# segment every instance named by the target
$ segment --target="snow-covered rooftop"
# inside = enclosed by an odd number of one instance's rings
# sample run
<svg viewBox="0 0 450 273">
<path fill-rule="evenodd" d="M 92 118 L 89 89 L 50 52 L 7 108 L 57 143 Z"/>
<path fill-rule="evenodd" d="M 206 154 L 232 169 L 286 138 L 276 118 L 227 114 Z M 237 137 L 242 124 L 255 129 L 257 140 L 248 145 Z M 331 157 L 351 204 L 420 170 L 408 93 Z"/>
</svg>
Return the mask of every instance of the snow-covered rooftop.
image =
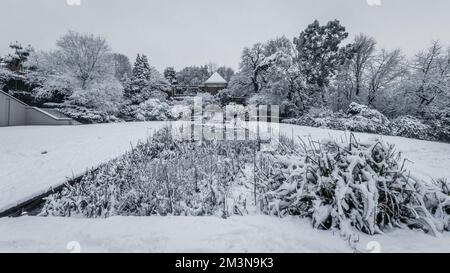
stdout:
<svg viewBox="0 0 450 273">
<path fill-rule="evenodd" d="M 204 84 L 226 84 L 227 82 L 219 73 L 215 72 L 209 79 L 204 82 Z"/>
</svg>

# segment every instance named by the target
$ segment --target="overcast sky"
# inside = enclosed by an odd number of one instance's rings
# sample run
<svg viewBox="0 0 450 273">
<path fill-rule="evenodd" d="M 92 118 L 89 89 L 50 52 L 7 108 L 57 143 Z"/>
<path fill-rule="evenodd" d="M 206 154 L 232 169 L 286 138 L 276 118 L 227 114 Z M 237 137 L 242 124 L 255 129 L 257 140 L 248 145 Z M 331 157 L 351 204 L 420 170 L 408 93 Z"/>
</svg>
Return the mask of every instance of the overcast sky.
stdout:
<svg viewBox="0 0 450 273">
<path fill-rule="evenodd" d="M 168 66 L 173 66 L 178 69 L 190 65 L 199 65 L 212 62 L 237 68 L 242 47 L 282 35 L 292 38 L 316 18 L 322 23 L 335 18 L 339 19 L 352 36 L 362 32 L 375 37 L 380 46 L 390 48 L 400 47 L 407 55 L 412 55 L 417 51 L 425 47 L 434 39 L 439 39 L 446 44 L 450 44 L 450 0 L 381 0 L 382 6 L 371 6 L 367 4 L 378 0 L 81 0 L 81 6 L 71 6 L 66 3 L 75 0 L 0 0 L 0 55 L 6 54 L 11 41 L 18 41 L 24 44 L 29 44 L 38 49 L 54 49 L 56 39 L 69 29 L 103 35 L 107 38 L 114 51 L 127 54 L 133 62 L 137 53 L 147 54 L 152 64 L 161 70 Z"/>
</svg>

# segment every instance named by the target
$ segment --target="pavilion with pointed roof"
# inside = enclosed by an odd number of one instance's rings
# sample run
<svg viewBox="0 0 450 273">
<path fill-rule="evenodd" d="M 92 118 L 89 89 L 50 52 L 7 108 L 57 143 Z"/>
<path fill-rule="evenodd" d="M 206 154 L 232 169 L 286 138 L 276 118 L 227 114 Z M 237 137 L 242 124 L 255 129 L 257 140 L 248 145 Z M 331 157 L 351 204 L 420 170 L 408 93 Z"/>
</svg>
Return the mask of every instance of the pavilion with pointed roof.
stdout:
<svg viewBox="0 0 450 273">
<path fill-rule="evenodd" d="M 220 90 L 226 89 L 228 84 L 227 81 L 218 73 L 216 72 L 200 86 L 200 88 L 203 92 L 207 92 L 213 95 L 217 94 Z"/>
</svg>

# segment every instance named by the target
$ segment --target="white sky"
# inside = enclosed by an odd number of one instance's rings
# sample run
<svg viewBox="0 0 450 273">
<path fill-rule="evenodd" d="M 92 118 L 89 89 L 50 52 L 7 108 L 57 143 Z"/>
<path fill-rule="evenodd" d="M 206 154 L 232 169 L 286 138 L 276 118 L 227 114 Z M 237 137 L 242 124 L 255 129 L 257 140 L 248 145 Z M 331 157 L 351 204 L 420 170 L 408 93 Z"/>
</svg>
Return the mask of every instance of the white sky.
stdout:
<svg viewBox="0 0 450 273">
<path fill-rule="evenodd" d="M 439 39 L 446 44 L 450 44 L 450 0 L 382 0 L 382 6 L 369 6 L 366 0 L 81 0 L 81 6 L 70 6 L 65 2 L 74 0 L 0 0 L 0 55 L 6 54 L 11 41 L 18 41 L 24 44 L 29 44 L 38 49 L 47 49 L 54 48 L 56 39 L 69 29 L 103 35 L 107 38 L 114 51 L 127 54 L 133 62 L 137 53 L 147 54 L 151 63 L 161 70 L 168 66 L 174 66 L 178 69 L 190 65 L 198 65 L 212 62 L 237 68 L 242 47 L 282 35 L 292 38 L 297 35 L 316 18 L 322 23 L 335 18 L 340 20 L 352 36 L 362 32 L 375 37 L 380 46 L 391 48 L 399 47 L 408 55 L 412 55 L 419 50 L 426 47 L 432 39 Z"/>
</svg>

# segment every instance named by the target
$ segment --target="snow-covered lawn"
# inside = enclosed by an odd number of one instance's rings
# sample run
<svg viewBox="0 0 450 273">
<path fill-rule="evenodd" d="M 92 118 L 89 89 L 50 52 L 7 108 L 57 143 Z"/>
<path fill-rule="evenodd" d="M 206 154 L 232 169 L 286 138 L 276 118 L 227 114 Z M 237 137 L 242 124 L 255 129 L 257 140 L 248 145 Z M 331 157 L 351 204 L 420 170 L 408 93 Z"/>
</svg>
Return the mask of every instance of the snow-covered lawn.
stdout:
<svg viewBox="0 0 450 273">
<path fill-rule="evenodd" d="M 156 129 L 164 126 L 164 122 L 139 122 L 137 123 L 124 123 L 89 125 L 71 126 L 36 126 L 4 127 L 0 128 L 0 212 L 8 208 L 46 191 L 51 187 L 62 184 L 69 178 L 80 175 L 88 169 L 121 155 L 128 150 L 140 140 L 143 140 L 152 135 Z"/>
<path fill-rule="evenodd" d="M 0 223 L 0 251 L 68 252 L 67 243 L 75 241 L 80 243 L 81 251 L 102 252 L 165 252 L 346 252 L 354 250 L 339 235 L 329 231 L 314 230 L 308 220 L 291 217 L 282 219 L 275 217 L 253 215 L 241 217 L 236 216 L 225 219 L 217 217 L 114 217 L 106 219 L 94 219 L 39 217 L 1 218 Z M 63 127 L 20 127 L 0 128 L 0 208 L 4 209 L 45 191 L 50 187 L 63 183 L 67 177 L 83 173 L 86 169 L 107 161 L 122 154 L 140 139 L 144 139 L 163 126 L 165 122 L 147 122 Z M 427 180 L 441 177 L 450 179 L 450 144 L 422 141 L 397 137 L 381 136 L 384 140 L 395 145 L 412 162 L 407 164 L 415 175 Z M 357 251 L 366 251 L 368 241 L 376 241 L 384 252 L 450 252 L 450 234 L 446 233 L 437 239 L 420 231 L 396 230 L 383 235 L 369 236 L 360 233 L 360 240 L 356 245 Z M 326 138 L 345 139 L 349 137 L 348 132 L 281 124 L 281 132 L 289 137 L 310 137 L 315 140 Z M 356 138 L 362 141 L 380 136 L 357 133 Z"/>
<path fill-rule="evenodd" d="M 7 218 L 0 219 L 0 252 L 70 252 L 66 247 L 78 245 L 70 242 L 78 242 L 82 252 L 348 252 L 355 251 L 336 233 L 312 229 L 309 221 L 293 217 L 281 218 L 266 216 L 248 216 L 242 217 L 236 216 L 225 219 L 217 217 L 161 217 L 153 216 L 151 217 L 113 217 L 106 219 L 49 218 L 33 217 Z M 360 240 L 356 245 L 356 250 L 364 252 L 373 249 L 373 245 L 367 246 L 369 242 L 376 241 L 375 246 L 379 244 L 381 252 L 450 252 L 450 234 L 446 234 L 440 238 L 435 238 L 418 231 L 397 230 L 382 236 L 374 236 L 360 235 Z"/>
</svg>

